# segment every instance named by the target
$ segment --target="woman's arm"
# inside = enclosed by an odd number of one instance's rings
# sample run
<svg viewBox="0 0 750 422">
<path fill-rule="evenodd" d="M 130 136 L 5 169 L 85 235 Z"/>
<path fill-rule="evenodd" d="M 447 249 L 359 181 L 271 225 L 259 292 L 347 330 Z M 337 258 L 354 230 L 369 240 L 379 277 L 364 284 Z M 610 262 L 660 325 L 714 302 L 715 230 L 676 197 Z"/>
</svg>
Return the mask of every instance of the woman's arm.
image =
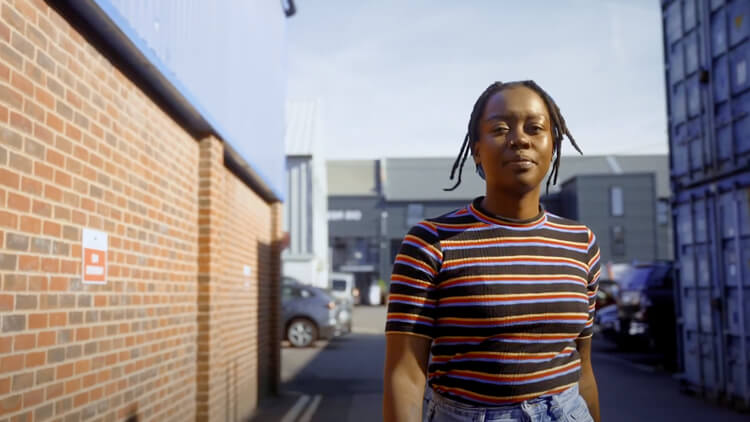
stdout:
<svg viewBox="0 0 750 422">
<path fill-rule="evenodd" d="M 580 393 L 586 402 L 590 412 L 595 422 L 600 422 L 600 415 L 598 389 L 591 362 L 591 337 L 576 340 L 577 349 L 581 358 L 581 377 L 579 381 Z"/>
<path fill-rule="evenodd" d="M 427 366 L 431 340 L 425 337 L 401 333 L 386 334 L 386 352 L 384 378 L 383 414 L 385 422 L 417 422 L 421 421 Z"/>
</svg>

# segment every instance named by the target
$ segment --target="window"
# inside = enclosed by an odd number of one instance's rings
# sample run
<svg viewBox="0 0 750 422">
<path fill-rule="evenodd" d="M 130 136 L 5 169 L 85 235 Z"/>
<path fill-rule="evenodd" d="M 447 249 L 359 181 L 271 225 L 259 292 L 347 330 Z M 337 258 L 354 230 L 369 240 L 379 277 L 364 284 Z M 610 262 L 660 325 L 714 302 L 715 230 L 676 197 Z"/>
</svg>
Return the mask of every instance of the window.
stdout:
<svg viewBox="0 0 750 422">
<path fill-rule="evenodd" d="M 618 186 L 614 186 L 610 188 L 610 196 L 611 216 L 624 216 L 624 196 L 622 187 Z"/>
<path fill-rule="evenodd" d="M 657 208 L 657 221 L 659 225 L 667 225 L 669 222 L 669 205 L 667 201 L 663 200 L 659 200 L 656 204 Z"/>
<path fill-rule="evenodd" d="M 622 257 L 626 255 L 625 241 L 624 236 L 624 227 L 620 225 L 616 225 L 611 227 L 611 242 L 612 254 L 613 256 Z"/>
<path fill-rule="evenodd" d="M 410 227 L 416 225 L 424 219 L 424 206 L 421 204 L 409 204 L 407 207 L 407 226 Z"/>
</svg>

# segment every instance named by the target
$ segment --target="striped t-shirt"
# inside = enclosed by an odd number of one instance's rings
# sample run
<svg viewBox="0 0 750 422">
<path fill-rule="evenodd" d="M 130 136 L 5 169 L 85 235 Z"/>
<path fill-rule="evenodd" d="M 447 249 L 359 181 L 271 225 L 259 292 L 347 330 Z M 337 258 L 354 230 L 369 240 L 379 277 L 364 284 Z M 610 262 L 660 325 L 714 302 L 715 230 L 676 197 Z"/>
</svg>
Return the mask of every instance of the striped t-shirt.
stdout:
<svg viewBox="0 0 750 422">
<path fill-rule="evenodd" d="M 480 196 L 465 208 L 417 224 L 406 235 L 394 263 L 388 305 L 386 332 L 422 336 L 432 340 L 428 370 L 429 385 L 438 393 L 458 401 L 479 406 L 504 405 L 561 392 L 578 382 L 580 374 L 580 360 L 575 340 L 591 337 L 599 272 L 599 250 L 594 234 L 586 226 L 543 211 L 533 219 L 521 221 L 497 217 L 482 209 Z"/>
</svg>

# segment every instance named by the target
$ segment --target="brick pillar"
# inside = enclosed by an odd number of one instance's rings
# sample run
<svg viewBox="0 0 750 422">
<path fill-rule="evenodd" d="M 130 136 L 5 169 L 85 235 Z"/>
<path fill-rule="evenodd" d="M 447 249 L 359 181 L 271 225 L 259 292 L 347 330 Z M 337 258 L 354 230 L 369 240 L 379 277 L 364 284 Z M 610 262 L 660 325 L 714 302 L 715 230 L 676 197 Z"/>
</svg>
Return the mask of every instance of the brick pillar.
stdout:
<svg viewBox="0 0 750 422">
<path fill-rule="evenodd" d="M 271 364 L 272 372 L 269 389 L 271 393 L 278 394 L 281 380 L 280 376 L 281 372 L 281 353 L 280 353 L 282 329 L 281 312 L 281 290 L 282 268 L 281 260 L 283 232 L 283 204 L 279 202 L 272 205 L 272 225 L 273 229 L 272 238 L 272 257 L 271 264 L 272 268 L 271 287 L 269 296 L 269 300 L 271 304 L 271 314 L 272 328 L 269 334 L 271 341 L 271 355 L 269 358 Z"/>
<path fill-rule="evenodd" d="M 223 144 L 216 137 L 210 136 L 200 141 L 199 182 L 198 200 L 199 204 L 199 212 L 198 225 L 199 235 L 197 315 L 198 331 L 196 421 L 224 420 L 226 410 L 221 399 L 224 394 L 224 364 L 221 354 L 221 337 L 217 306 L 222 274 L 221 263 L 222 228 L 225 217 L 226 202 L 223 197 L 225 190 L 225 172 L 223 160 Z"/>
</svg>

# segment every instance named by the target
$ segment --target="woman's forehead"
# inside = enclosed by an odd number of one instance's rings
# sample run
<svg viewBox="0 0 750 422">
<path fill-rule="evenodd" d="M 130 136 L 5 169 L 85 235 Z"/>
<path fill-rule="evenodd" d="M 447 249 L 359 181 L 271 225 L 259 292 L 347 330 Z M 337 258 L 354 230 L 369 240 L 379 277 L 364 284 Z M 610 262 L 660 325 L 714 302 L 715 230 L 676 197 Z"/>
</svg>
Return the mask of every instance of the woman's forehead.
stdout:
<svg viewBox="0 0 750 422">
<path fill-rule="evenodd" d="M 490 120 L 505 117 L 531 117 L 536 116 L 549 118 L 549 113 L 545 103 L 541 96 L 532 89 L 522 85 L 517 85 L 504 88 L 493 94 L 488 98 L 483 115 L 485 120 Z"/>
</svg>

